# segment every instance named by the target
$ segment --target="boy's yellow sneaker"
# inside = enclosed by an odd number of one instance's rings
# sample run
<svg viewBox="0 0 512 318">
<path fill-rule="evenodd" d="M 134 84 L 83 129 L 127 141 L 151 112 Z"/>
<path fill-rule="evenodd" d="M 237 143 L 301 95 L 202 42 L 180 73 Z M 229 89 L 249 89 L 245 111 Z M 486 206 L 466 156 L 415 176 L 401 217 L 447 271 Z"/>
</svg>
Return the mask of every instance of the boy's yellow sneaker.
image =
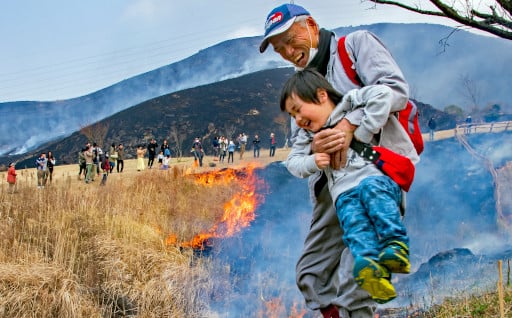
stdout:
<svg viewBox="0 0 512 318">
<path fill-rule="evenodd" d="M 409 250 L 407 245 L 405 243 L 397 241 L 393 241 L 380 253 L 378 263 L 386 267 L 390 272 L 395 273 L 402 273 L 406 274 L 410 272 Z"/>
<path fill-rule="evenodd" d="M 353 272 L 356 283 L 367 291 L 376 302 L 382 304 L 390 301 L 396 297 L 396 292 L 390 281 L 390 273 L 385 267 L 380 265 L 375 261 L 369 258 L 358 256 L 355 260 L 354 268 Z"/>
</svg>

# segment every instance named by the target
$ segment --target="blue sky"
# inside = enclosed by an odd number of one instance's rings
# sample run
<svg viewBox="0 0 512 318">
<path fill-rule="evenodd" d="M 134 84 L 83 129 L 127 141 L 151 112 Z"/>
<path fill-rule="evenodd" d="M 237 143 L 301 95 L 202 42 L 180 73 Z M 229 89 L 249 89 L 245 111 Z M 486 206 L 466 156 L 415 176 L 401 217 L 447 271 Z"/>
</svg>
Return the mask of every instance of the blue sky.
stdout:
<svg viewBox="0 0 512 318">
<path fill-rule="evenodd" d="M 125 79 L 183 59 L 202 49 L 229 39 L 250 36 L 262 35 L 264 21 L 269 10 L 284 2 L 272 0 L 243 1 L 239 0 L 89 0 L 85 1 L 67 0 L 16 0 L 1 2 L 0 7 L 0 38 L 2 42 L 0 53 L 0 102 L 27 100 L 58 100 L 82 96 L 106 87 Z M 380 22 L 423 22 L 455 25 L 449 20 L 419 15 L 389 6 L 379 6 L 375 9 L 370 9 L 371 3 L 358 0 L 304 0 L 294 2 L 306 7 L 322 26 L 329 29 L 344 26 L 370 24 Z"/>
</svg>

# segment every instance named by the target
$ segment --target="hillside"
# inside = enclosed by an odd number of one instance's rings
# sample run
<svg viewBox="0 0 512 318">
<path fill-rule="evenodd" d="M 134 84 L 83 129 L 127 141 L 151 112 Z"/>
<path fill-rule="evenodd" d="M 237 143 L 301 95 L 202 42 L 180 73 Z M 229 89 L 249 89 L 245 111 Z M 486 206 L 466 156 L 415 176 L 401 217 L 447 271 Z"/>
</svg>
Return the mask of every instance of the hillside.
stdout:
<svg viewBox="0 0 512 318">
<path fill-rule="evenodd" d="M 139 75 L 87 95 L 67 100 L 49 101 L 25 101 L 0 103 L 0 113 L 4 121 L 0 128 L 0 155 L 21 154 L 31 151 L 50 141 L 59 140 L 76 132 L 80 127 L 93 123 L 148 100 L 171 93 L 236 77 L 267 69 L 289 66 L 271 51 L 261 55 L 257 48 L 262 37 L 252 37 L 226 41 L 205 49 L 186 59 Z M 511 55 L 506 53 L 512 51 L 512 42 L 500 39 L 478 35 L 461 30 L 455 32 L 451 27 L 429 24 L 401 24 L 384 23 L 372 25 L 340 28 L 334 30 L 340 35 L 359 29 L 368 29 L 382 38 L 401 67 L 410 84 L 412 97 L 438 109 L 454 104 L 469 111 L 468 102 L 464 95 L 461 78 L 465 77 L 473 81 L 479 93 L 479 105 L 483 107 L 495 103 L 509 109 L 512 105 L 508 91 L 512 84 L 512 78 L 508 71 L 512 61 Z"/>
<path fill-rule="evenodd" d="M 207 154 L 211 153 L 211 142 L 215 136 L 225 135 L 234 138 L 244 131 L 249 137 L 249 151 L 252 138 L 256 133 L 260 136 L 262 148 L 268 149 L 268 137 L 271 132 L 275 132 L 278 145 L 285 145 L 285 135 L 289 125 L 289 117 L 280 111 L 278 103 L 281 88 L 285 81 L 293 72 L 293 68 L 280 68 L 271 70 L 260 71 L 234 79 L 226 80 L 161 96 L 139 104 L 100 121 L 97 125 L 108 128 L 106 138 L 98 143 L 103 145 L 106 151 L 111 143 L 124 144 L 128 158 L 134 158 L 137 145 L 146 145 L 150 138 L 155 138 L 160 145 L 167 138 L 175 157 L 181 149 L 184 156 L 190 156 L 188 151 L 193 139 L 197 136 L 201 138 Z M 59 162 L 64 164 L 76 162 L 77 154 L 86 142 L 86 136 L 76 131 L 71 136 L 43 145 L 35 150 L 21 156 L 0 157 L 0 164 L 6 164 L 14 159 L 19 161 L 21 167 L 32 167 L 33 162 L 40 152 L 52 150 Z M 426 132 L 428 119 L 432 116 L 436 116 L 439 130 L 455 128 L 455 118 L 421 102 L 416 102 L 421 113 L 420 122 L 422 130 Z M 178 138 L 172 136 L 173 131 L 178 132 Z"/>
</svg>

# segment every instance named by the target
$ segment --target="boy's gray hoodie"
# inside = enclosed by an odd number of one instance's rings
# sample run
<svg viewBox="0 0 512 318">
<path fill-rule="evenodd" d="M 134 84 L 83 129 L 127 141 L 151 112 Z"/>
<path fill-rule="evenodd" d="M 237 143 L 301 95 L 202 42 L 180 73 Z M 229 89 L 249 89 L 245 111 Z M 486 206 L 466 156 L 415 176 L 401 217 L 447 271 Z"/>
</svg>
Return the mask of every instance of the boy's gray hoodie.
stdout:
<svg viewBox="0 0 512 318">
<path fill-rule="evenodd" d="M 384 85 L 370 85 L 362 88 L 349 91 L 335 108 L 324 125 L 325 128 L 334 126 L 349 113 L 357 109 L 362 112 L 360 124 L 354 132 L 354 137 L 362 142 L 376 144 L 372 137 L 380 132 L 380 145 L 410 158 L 415 164 L 419 159 L 407 134 L 394 115 L 389 115 L 391 108 L 390 97 L 392 93 L 391 89 Z M 329 167 L 324 170 L 328 178 L 328 184 L 334 203 L 340 194 L 356 186 L 366 177 L 382 175 L 384 174 L 372 163 L 359 156 L 356 152 L 349 148 L 347 155 L 347 165 L 339 170 L 335 170 Z M 298 134 L 291 151 L 286 161 L 286 166 L 292 175 L 303 178 L 316 174 L 320 174 L 322 170 L 317 167 L 311 149 L 311 144 L 314 134 L 304 129 L 299 129 Z M 313 200 L 314 191 L 310 191 Z"/>
</svg>

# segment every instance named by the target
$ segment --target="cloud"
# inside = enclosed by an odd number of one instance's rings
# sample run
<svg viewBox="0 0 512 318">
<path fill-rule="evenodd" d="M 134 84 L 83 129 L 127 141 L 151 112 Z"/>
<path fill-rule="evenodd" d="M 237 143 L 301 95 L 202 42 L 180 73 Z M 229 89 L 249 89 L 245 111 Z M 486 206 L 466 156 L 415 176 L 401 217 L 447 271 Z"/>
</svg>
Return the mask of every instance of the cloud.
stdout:
<svg viewBox="0 0 512 318">
<path fill-rule="evenodd" d="M 168 12 L 172 4 L 167 1 L 163 0 L 135 0 L 127 6 L 122 15 L 125 19 L 132 20 L 137 20 L 152 21 L 159 20 L 160 17 L 163 17 L 163 13 Z"/>
</svg>

